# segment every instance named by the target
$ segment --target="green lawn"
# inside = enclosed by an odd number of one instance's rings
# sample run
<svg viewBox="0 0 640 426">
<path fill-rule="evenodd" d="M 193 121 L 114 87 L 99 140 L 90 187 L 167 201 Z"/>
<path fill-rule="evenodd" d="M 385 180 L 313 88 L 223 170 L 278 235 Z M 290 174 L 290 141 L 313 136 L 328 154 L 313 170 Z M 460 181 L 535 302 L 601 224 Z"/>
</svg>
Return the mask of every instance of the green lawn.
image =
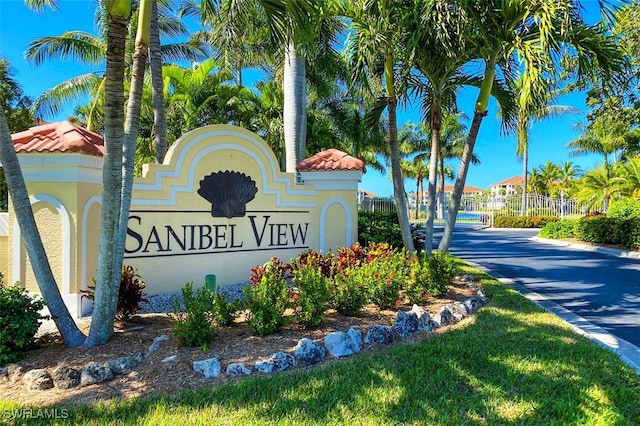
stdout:
<svg viewBox="0 0 640 426">
<path fill-rule="evenodd" d="M 142 424 L 146 425 L 273 424 L 319 425 L 334 424 L 363 425 L 416 424 L 461 425 L 465 424 L 606 425 L 640 425 L 640 376 L 611 353 L 573 331 L 559 319 L 541 309 L 504 285 L 471 268 L 464 268 L 480 277 L 490 301 L 472 320 L 421 344 L 401 344 L 374 355 L 359 355 L 315 368 L 246 379 L 206 390 L 169 395 L 158 395 L 130 401 L 68 407 L 69 418 L 54 423 L 50 420 L 41 420 L 42 424 Z M 25 407 L 0 401 L 0 413 Z M 23 420 L 24 424 L 39 424 L 38 420 Z"/>
</svg>

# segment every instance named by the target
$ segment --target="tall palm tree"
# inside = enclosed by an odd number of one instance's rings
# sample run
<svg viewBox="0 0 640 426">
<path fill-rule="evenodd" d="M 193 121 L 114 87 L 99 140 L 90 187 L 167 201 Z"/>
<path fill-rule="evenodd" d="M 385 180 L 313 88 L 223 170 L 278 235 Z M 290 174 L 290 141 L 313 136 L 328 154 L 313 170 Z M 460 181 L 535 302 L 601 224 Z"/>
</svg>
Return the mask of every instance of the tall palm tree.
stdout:
<svg viewBox="0 0 640 426">
<path fill-rule="evenodd" d="M 511 80 L 516 59 L 524 64 L 523 84 L 520 99 L 521 104 L 542 86 L 538 83 L 557 65 L 553 58 L 565 51 L 569 51 L 577 57 L 579 77 L 599 69 L 604 77 L 611 75 L 611 71 L 620 69 L 622 62 L 622 54 L 613 41 L 607 38 L 604 30 L 600 27 L 586 25 L 580 14 L 580 2 L 568 0 L 527 0 L 515 2 L 505 2 L 498 0 L 489 0 L 481 2 L 462 0 L 463 13 L 458 13 L 456 18 L 469 24 L 464 28 L 470 40 L 475 40 L 479 55 L 484 65 L 484 74 L 464 152 L 457 175 L 444 233 L 439 246 L 440 251 L 448 251 L 451 241 L 456 217 L 459 208 L 471 156 L 482 120 L 486 116 L 489 97 L 494 88 L 494 82 L 499 74 L 504 78 Z M 502 105 L 503 124 L 513 125 L 514 111 L 506 111 Z"/>
<path fill-rule="evenodd" d="M 438 179 L 439 193 L 440 195 L 437 201 L 438 220 L 444 218 L 445 200 L 444 188 L 445 184 L 445 178 L 453 179 L 453 172 L 451 168 L 445 167 L 445 160 L 460 159 L 463 153 L 464 149 L 466 127 L 460 121 L 461 114 L 448 114 L 443 117 L 441 130 L 439 154 Z M 472 164 L 479 164 L 481 159 L 474 153 L 470 160 Z"/>
<path fill-rule="evenodd" d="M 473 56 L 473 47 L 463 38 L 457 21 L 446 19 L 458 7 L 445 0 L 420 2 L 419 18 L 409 21 L 411 37 L 409 43 L 415 58 L 415 67 L 421 76 L 413 82 L 414 89 L 421 102 L 421 108 L 430 131 L 431 138 L 429 180 L 427 203 L 425 250 L 427 256 L 432 252 L 433 229 L 436 207 L 436 189 L 439 161 L 443 112 L 457 112 L 456 97 L 458 92 L 463 86 L 478 84 L 478 78 L 467 74 L 463 67 Z"/>
<path fill-rule="evenodd" d="M 515 95 L 520 98 L 518 103 L 517 116 L 517 138 L 516 155 L 522 159 L 523 165 L 523 185 L 521 209 L 520 215 L 525 216 L 528 209 L 528 158 L 530 143 L 529 130 L 538 121 L 550 118 L 556 118 L 568 114 L 575 114 L 580 113 L 578 109 L 570 106 L 556 105 L 552 104 L 558 97 L 566 93 L 566 90 L 553 88 L 549 80 L 541 80 L 537 82 L 543 86 L 541 90 L 535 90 L 530 96 L 524 97 L 523 88 L 525 81 L 522 76 L 515 81 Z"/>
<path fill-rule="evenodd" d="M 106 35 L 107 20 L 99 7 L 97 15 L 98 35 L 80 31 L 69 31 L 57 36 L 39 38 L 29 44 L 25 57 L 36 66 L 53 59 L 64 60 L 72 60 L 96 68 L 94 71 L 74 77 L 51 88 L 35 99 L 33 107 L 36 117 L 43 118 L 56 115 L 65 107 L 88 101 L 90 107 L 85 109 L 86 127 L 97 132 L 103 131 L 95 124 L 104 122 L 101 116 L 104 110 L 103 102 L 105 87 L 105 60 L 107 44 Z M 202 44 L 191 42 L 178 42 L 161 44 L 162 57 L 163 61 L 184 60 L 198 60 L 203 57 L 205 48 Z M 167 8 L 162 6 L 158 29 L 160 34 L 168 38 L 183 37 L 188 33 L 186 27 L 167 12 Z M 127 71 L 132 66 L 135 40 L 130 36 L 126 41 L 126 52 L 125 61 Z M 112 3 L 118 4 L 121 0 L 104 1 L 105 5 Z M 132 19 L 132 25 L 136 25 L 137 19 Z"/>
<path fill-rule="evenodd" d="M 402 24 L 406 17 L 409 3 L 386 0 L 349 0 L 339 5 L 339 13 L 351 20 L 352 31 L 349 35 L 347 51 L 354 65 L 354 81 L 364 81 L 367 88 L 368 79 L 381 81 L 384 93 L 379 96 L 374 112 L 372 123 L 379 123 L 378 119 L 383 110 L 387 110 L 388 124 L 388 139 L 391 162 L 391 170 L 395 203 L 404 246 L 410 252 L 415 251 L 409 222 L 407 205 L 400 162 L 400 154 L 397 123 L 397 102 L 407 92 L 402 78 L 408 71 L 404 47 L 405 35 Z"/>
<path fill-rule="evenodd" d="M 11 197 L 13 207 L 40 292 L 62 337 L 64 344 L 68 346 L 80 346 L 86 338 L 79 329 L 70 314 L 63 300 L 53 274 L 36 224 L 21 170 L 3 108 L 0 108 L 0 163 L 2 164 L 8 190 Z"/>
</svg>

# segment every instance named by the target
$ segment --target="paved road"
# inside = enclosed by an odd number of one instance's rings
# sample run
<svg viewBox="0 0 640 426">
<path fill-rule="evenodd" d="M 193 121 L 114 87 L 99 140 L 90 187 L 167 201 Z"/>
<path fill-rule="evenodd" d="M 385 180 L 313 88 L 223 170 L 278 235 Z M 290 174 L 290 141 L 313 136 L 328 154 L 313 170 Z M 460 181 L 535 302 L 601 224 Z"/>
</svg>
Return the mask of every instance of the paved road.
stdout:
<svg viewBox="0 0 640 426">
<path fill-rule="evenodd" d="M 480 265 L 523 286 L 527 291 L 536 293 L 570 311 L 590 323 L 600 327 L 613 335 L 635 346 L 636 354 L 640 353 L 640 290 L 640 259 L 615 257 L 610 255 L 582 250 L 576 248 L 555 246 L 531 240 L 538 230 L 478 230 L 457 227 L 450 251 L 457 256 Z M 436 239 L 442 234 L 436 230 Z"/>
</svg>

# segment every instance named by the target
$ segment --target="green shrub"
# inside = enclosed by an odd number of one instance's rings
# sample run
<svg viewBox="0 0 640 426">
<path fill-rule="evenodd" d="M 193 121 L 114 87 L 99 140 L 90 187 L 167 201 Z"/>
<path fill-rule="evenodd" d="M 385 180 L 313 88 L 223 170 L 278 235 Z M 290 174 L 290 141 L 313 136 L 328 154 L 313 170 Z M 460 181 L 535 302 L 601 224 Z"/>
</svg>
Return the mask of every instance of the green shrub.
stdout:
<svg viewBox="0 0 640 426">
<path fill-rule="evenodd" d="M 457 272 L 455 258 L 449 254 L 435 251 L 429 257 L 421 256 L 414 260 L 409 267 L 409 275 L 404 285 L 405 292 L 411 303 L 420 304 L 424 304 L 428 296 L 439 296 L 447 291 L 447 287 Z"/>
<path fill-rule="evenodd" d="M 607 217 L 613 218 L 630 219 L 640 219 L 640 199 L 623 198 L 612 202 L 608 209 L 607 213 Z"/>
<path fill-rule="evenodd" d="M 180 344 L 191 347 L 198 347 L 203 350 L 207 350 L 208 346 L 213 340 L 215 336 L 215 328 L 213 324 L 213 309 L 215 296 L 213 292 L 205 287 L 200 287 L 194 292 L 192 288 L 193 283 L 189 282 L 181 290 L 183 298 L 184 311 L 179 300 L 175 300 L 173 308 L 174 312 L 170 317 L 173 323 L 173 332 Z"/>
<path fill-rule="evenodd" d="M 29 296 L 26 290 L 17 285 L 6 287 L 2 283 L 3 276 L 0 272 L 0 366 L 19 360 L 23 352 L 33 346 L 35 336 L 40 324 L 40 320 L 48 319 L 48 316 L 42 316 L 39 312 L 44 306 L 44 302 L 40 299 L 35 299 Z"/>
<path fill-rule="evenodd" d="M 212 312 L 215 323 L 219 326 L 228 326 L 234 324 L 234 320 L 238 311 L 244 309 L 245 304 L 240 298 L 233 301 L 227 300 L 223 295 L 215 291 L 214 294 Z"/>
<path fill-rule="evenodd" d="M 326 304 L 330 296 L 331 280 L 324 275 L 321 267 L 314 263 L 307 263 L 298 267 L 294 272 L 294 283 L 298 290 L 293 297 L 296 310 L 296 317 L 298 322 L 306 327 L 314 327 L 320 325 L 326 308 Z"/>
<path fill-rule="evenodd" d="M 532 217 L 524 216 L 496 216 L 494 219 L 494 227 L 499 228 L 542 228 L 548 223 L 556 222 L 560 219 L 556 217 L 548 216 L 536 216 Z"/>
<path fill-rule="evenodd" d="M 120 321 L 126 322 L 141 309 L 140 303 L 148 301 L 145 296 L 144 289 L 146 285 L 141 279 L 140 275 L 136 273 L 132 266 L 123 265 L 121 273 L 115 318 Z M 82 291 L 82 296 L 92 301 L 95 299 L 95 279 L 93 284 L 89 289 Z"/>
<path fill-rule="evenodd" d="M 284 263 L 275 256 L 264 266 L 258 266 L 252 270 L 252 285 L 245 288 L 250 312 L 249 319 L 249 325 L 253 332 L 261 336 L 272 334 L 281 329 L 285 322 L 284 313 L 289 304 L 289 292 L 286 282 L 291 276 L 291 265 Z"/>
<path fill-rule="evenodd" d="M 334 287 L 332 297 L 333 304 L 338 312 L 344 315 L 351 316 L 358 316 L 367 299 L 367 291 L 365 284 L 367 278 L 368 271 L 363 271 L 361 267 L 351 267 L 337 273 L 334 278 Z"/>
<path fill-rule="evenodd" d="M 575 231 L 577 220 L 561 220 L 563 221 L 550 222 L 545 225 L 541 230 L 538 235 L 539 237 L 552 239 L 573 238 L 575 237 Z"/>
<path fill-rule="evenodd" d="M 383 256 L 376 257 L 362 267 L 365 273 L 370 278 L 363 282 L 367 289 L 370 301 L 382 309 L 396 307 L 399 302 L 399 293 L 407 277 L 404 253 L 394 253 L 387 257 Z"/>
<path fill-rule="evenodd" d="M 579 219 L 576 225 L 576 237 L 581 240 L 589 243 L 612 244 L 616 242 L 613 239 L 613 223 L 607 219 L 605 215 L 599 215 L 597 216 L 588 216 Z"/>
<path fill-rule="evenodd" d="M 428 295 L 427 289 L 430 275 L 429 266 L 424 257 L 421 256 L 414 259 L 410 264 L 408 277 L 403 286 L 406 295 L 412 304 L 423 304 L 426 302 Z"/>
<path fill-rule="evenodd" d="M 386 242 L 395 247 L 403 247 L 402 235 L 398 221 L 397 213 L 394 211 L 379 211 L 373 212 L 360 210 L 358 214 L 358 240 L 361 245 L 365 246 L 371 242 Z"/>
</svg>

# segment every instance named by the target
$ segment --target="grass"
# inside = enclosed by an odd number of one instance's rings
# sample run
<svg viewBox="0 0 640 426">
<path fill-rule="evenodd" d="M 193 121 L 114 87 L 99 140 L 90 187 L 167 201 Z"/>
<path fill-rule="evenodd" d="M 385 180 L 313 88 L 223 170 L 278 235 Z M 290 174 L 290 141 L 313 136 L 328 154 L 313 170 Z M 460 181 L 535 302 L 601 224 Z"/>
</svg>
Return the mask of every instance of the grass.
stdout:
<svg viewBox="0 0 640 426">
<path fill-rule="evenodd" d="M 172 395 L 156 395 L 139 399 L 78 406 L 60 406 L 55 408 L 68 411 L 69 417 L 58 421 L 31 419 L 15 423 L 92 425 L 111 424 L 171 425 L 250 424 L 324 425 L 331 424 L 366 425 L 409 424 L 455 425 L 476 424 L 504 425 L 525 424 L 563 425 L 572 424 L 597 425 L 640 425 L 640 376 L 613 354 L 573 331 L 561 320 L 541 309 L 501 283 L 469 267 L 463 268 L 479 277 L 490 301 L 474 318 L 421 344 L 402 344 L 372 355 L 363 354 L 307 370 L 300 370 L 263 377 L 255 377 L 200 391 L 187 391 Z M 30 408 L 0 400 L 0 423 L 7 420 L 6 411 Z"/>
</svg>

